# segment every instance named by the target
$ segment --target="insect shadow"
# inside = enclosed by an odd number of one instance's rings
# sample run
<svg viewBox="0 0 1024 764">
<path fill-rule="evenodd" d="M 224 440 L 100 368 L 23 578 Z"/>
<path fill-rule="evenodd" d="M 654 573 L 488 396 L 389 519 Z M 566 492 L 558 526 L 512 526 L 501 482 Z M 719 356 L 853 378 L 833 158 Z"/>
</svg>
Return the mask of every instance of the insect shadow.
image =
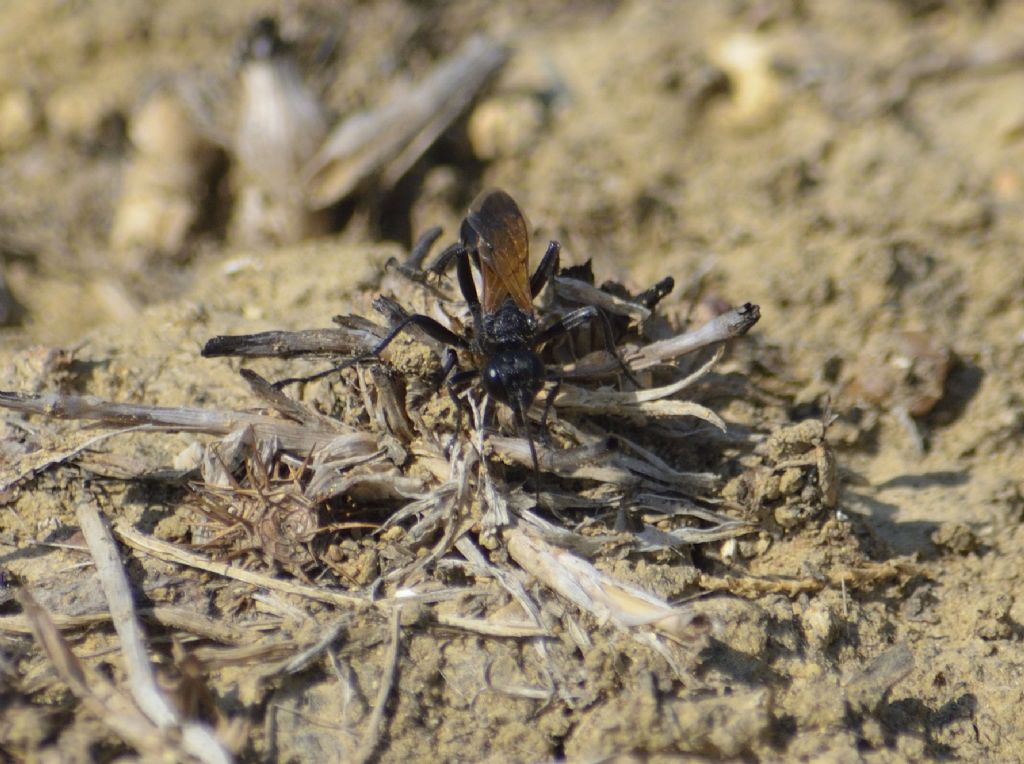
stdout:
<svg viewBox="0 0 1024 764">
<path fill-rule="evenodd" d="M 527 413 L 547 381 L 555 384 L 546 402 L 541 421 L 543 427 L 561 380 L 558 370 L 546 368 L 539 351 L 547 343 L 599 318 L 606 334 L 605 346 L 613 353 L 627 378 L 638 384 L 615 347 L 608 315 L 591 304 L 573 310 L 542 327 L 532 303 L 559 268 L 560 244 L 552 240 L 534 274 L 529 274 L 529 231 L 525 216 L 510 195 L 496 188 L 479 194 L 461 226 L 460 241 L 443 250 L 427 271 L 439 275 L 455 265 L 459 287 L 472 317 L 472 332 L 462 337 L 426 314 L 405 314 L 375 346 L 363 355 L 310 376 L 284 379 L 274 384 L 279 388 L 295 383 L 313 381 L 360 363 L 379 360 L 379 355 L 402 331 L 414 326 L 450 348 L 442 369 L 441 384 L 447 379 L 448 390 L 457 410 L 456 434 L 460 431 L 465 405 L 458 392 L 479 378 L 484 394 L 510 407 L 529 444 L 538 495 L 540 466 Z M 439 232 L 425 234 L 402 269 L 408 274 L 415 274 Z M 459 369 L 457 350 L 467 351 L 477 363 L 474 368 Z M 482 286 L 478 294 L 471 267 L 478 269 Z"/>
</svg>

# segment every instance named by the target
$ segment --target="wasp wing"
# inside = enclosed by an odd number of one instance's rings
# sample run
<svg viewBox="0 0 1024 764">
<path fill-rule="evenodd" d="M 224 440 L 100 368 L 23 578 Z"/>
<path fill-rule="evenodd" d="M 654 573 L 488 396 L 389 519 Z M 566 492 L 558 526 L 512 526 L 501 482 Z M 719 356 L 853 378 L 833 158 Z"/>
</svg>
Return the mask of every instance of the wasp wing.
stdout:
<svg viewBox="0 0 1024 764">
<path fill-rule="evenodd" d="M 493 189 L 481 193 L 474 202 L 463 226 L 464 244 L 478 254 L 482 280 L 482 307 L 485 313 L 496 310 L 509 295 L 521 310 L 532 313 L 533 309 L 529 278 L 529 228 L 525 217 L 512 197 L 502 190 Z"/>
</svg>

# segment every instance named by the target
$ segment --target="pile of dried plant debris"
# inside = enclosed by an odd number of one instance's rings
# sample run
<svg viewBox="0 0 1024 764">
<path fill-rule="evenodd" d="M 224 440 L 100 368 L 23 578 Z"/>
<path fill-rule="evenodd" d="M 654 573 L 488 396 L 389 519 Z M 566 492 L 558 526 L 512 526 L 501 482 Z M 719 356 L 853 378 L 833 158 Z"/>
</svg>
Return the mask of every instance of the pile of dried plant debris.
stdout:
<svg viewBox="0 0 1024 764">
<path fill-rule="evenodd" d="M 743 513 L 723 511 L 720 473 L 684 471 L 657 453 L 719 454 L 725 425 L 712 410 L 680 395 L 698 395 L 728 340 L 745 333 L 760 317 L 753 304 L 723 312 L 698 328 L 679 331 L 653 309 L 669 280 L 637 297 L 614 283 L 597 288 L 587 266 L 558 274 L 537 312 L 544 323 L 582 304 L 598 305 L 609 316 L 618 352 L 644 386 L 636 390 L 600 337 L 582 331 L 544 353 L 546 362 L 561 369 L 561 384 L 543 391 L 529 413 L 538 434 L 539 490 L 535 495 L 530 448 L 503 408 L 489 403 L 475 386 L 463 394 L 473 420 L 462 432 L 453 432 L 456 404 L 439 388 L 440 346 L 426 337 L 410 336 L 393 343 L 379 363 L 362 363 L 304 388 L 304 400 L 290 398 L 250 369 L 241 372 L 265 411 L 258 413 L 117 403 L 81 395 L 0 393 L 0 406 L 29 414 L 95 421 L 127 431 L 180 431 L 212 434 L 218 439 L 183 453 L 164 479 L 188 482 L 193 521 L 171 542 L 115 521 L 115 535 L 145 556 L 248 584 L 219 594 L 221 611 L 240 611 L 256 586 L 264 608 L 295 620 L 286 638 L 257 636 L 261 627 L 239 628 L 186 608 L 157 606 L 142 612 L 147 619 L 230 647 L 175 649 L 180 695 L 202 696 L 202 667 L 260 659 L 254 681 L 300 671 L 327 653 L 354 613 L 380 613 L 390 635 L 391 673 L 385 676 L 353 756 L 367 759 L 379 743 L 403 623 L 432 624 L 492 637 L 537 639 L 564 628 L 584 639 L 570 608 L 551 613 L 537 597 L 536 580 L 594 618 L 651 645 L 677 666 L 667 642 L 692 645 L 715 624 L 691 604 L 678 606 L 608 574 L 586 560 L 605 550 L 685 554 L 690 545 L 734 538 L 758 527 Z M 208 745 L 211 729 L 184 721 L 152 684 L 145 653 L 126 664 L 134 704 L 111 685 L 92 683 L 61 637 L 57 621 L 26 592 L 21 598 L 24 618 L 71 689 L 103 719 L 121 719 L 112 732 L 139 751 L 155 751 L 172 739 L 182 758 L 226 761 L 222 744 Z M 385 335 L 388 327 L 347 315 L 329 329 L 214 338 L 204 354 L 267 357 L 363 355 Z M 98 540 L 96 501 L 85 491 L 78 514 L 107 596 L 110 611 L 85 623 L 113 618 L 124 650 L 141 641 L 127 588 L 107 582 L 123 577 L 114 544 Z M 423 252 L 414 252 L 408 263 L 389 270 L 385 280 L 406 304 L 419 305 L 459 334 L 467 321 L 465 305 L 445 277 L 430 278 L 416 269 Z M 60 455 L 26 454 L 4 490 L 62 460 L 73 460 L 98 438 L 91 437 Z M 237 729 L 193 697 L 227 749 L 244 747 Z M 283 601 L 283 593 L 342 612 L 327 620 Z M 381 298 L 374 304 L 392 322 L 405 314 L 396 300 Z M 114 711 L 130 705 L 134 716 Z"/>
</svg>

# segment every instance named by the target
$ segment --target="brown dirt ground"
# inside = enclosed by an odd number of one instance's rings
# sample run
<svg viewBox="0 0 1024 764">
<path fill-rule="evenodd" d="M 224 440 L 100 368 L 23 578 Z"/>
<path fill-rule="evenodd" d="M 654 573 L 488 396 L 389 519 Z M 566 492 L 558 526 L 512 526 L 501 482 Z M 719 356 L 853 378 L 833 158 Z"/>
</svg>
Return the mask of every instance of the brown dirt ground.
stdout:
<svg viewBox="0 0 1024 764">
<path fill-rule="evenodd" d="M 289 2 L 283 14 L 294 30 L 321 44 L 335 29 L 345 65 L 332 71 L 326 99 L 338 110 L 371 101 L 376 86 L 404 63 L 417 69 L 475 29 L 514 39 L 516 51 L 489 106 L 508 135 L 493 162 L 465 163 L 457 150 L 439 151 L 374 218 L 359 215 L 335 238 L 258 253 L 227 247 L 216 229 L 204 232 L 187 261 L 127 277 L 105 244 L 126 152 L 123 122 L 147 85 L 171 71 L 228 76 L 234 44 L 257 13 L 249 2 L 47 2 L 7 4 L 0 16 L 0 135 L 14 134 L 0 150 L 0 266 L 16 302 L 12 326 L 0 330 L 0 389 L 28 391 L 66 390 L 160 405 L 252 406 L 233 364 L 199 358 L 201 344 L 211 335 L 321 326 L 337 312 L 366 313 L 383 263 L 413 232 L 438 222 L 451 231 L 476 190 L 494 184 L 512 191 L 543 237 L 561 238 L 570 262 L 593 257 L 597 273 L 642 287 L 670 272 L 680 284 L 670 303 L 681 310 L 694 296 L 760 304 L 764 319 L 735 349 L 726 370 L 748 374 L 747 394 L 716 405 L 737 432 L 763 433 L 835 412 L 829 435 L 842 481 L 838 505 L 791 521 L 769 512 L 761 537 L 693 552 L 700 576 L 680 574 L 678 557 L 635 554 L 599 560 L 601 566 L 669 598 L 709 589 L 723 629 L 686 658 L 683 678 L 658 653 L 580 615 L 594 646 L 586 652 L 565 635 L 550 650 L 547 672 L 558 689 L 550 701 L 492 689 L 545 685 L 529 645 L 407 626 L 379 758 L 504 761 L 725 758 L 823 761 L 1024 760 L 1024 481 L 1022 393 L 1024 326 L 1024 59 L 1019 55 L 1024 6 L 1004 1 L 575 3 L 555 12 L 546 4 Z M 264 682 L 252 665 L 210 660 L 204 678 L 222 712 L 244 719 L 243 760 L 342 758 L 360 738 L 388 646 L 386 623 L 355 619 L 337 653 L 355 696 L 345 701 L 330 666 Z M 171 462 L 190 437 L 133 435 L 104 442 L 85 464 L 57 466 L 9 491 L 0 510 L 0 565 L 54 610 L 72 612 L 67 596 L 86 556 L 41 542 L 74 542 L 74 503 L 84 476 Z M 126 751 L 56 683 L 27 635 L 0 632 L 0 759 L 57 761 L 109 760 Z M 182 521 L 179 489 L 107 479 L 107 510 L 171 539 Z M 77 653 L 117 677 L 116 637 L 104 626 L 67 632 Z M 1 458 L 9 475 L 26 428 L 73 438 L 81 428 L 7 416 Z M 523 116 L 517 94 L 548 88 L 557 94 L 543 122 Z M 248 589 L 204 576 L 196 595 L 235 603 Z M 145 585 L 150 599 L 184 584 L 182 570 L 164 565 Z M 948 374 L 925 363 L 946 348 L 954 355 Z M 266 363 L 266 374 L 294 373 L 295 363 Z M 287 620 L 287 605 L 278 602 L 261 615 Z M 166 633 L 154 646 L 170 672 Z M 18 114 L 27 109 L 32 127 L 18 134 Z M 70 364 L 49 349 L 74 351 Z"/>
</svg>

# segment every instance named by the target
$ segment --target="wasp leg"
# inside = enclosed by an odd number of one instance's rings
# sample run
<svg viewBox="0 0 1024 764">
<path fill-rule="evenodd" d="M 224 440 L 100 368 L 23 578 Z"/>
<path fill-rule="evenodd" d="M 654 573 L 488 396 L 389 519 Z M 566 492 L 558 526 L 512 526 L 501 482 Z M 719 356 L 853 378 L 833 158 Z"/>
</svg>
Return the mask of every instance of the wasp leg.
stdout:
<svg viewBox="0 0 1024 764">
<path fill-rule="evenodd" d="M 530 280 L 530 284 L 531 296 L 536 298 L 549 280 L 558 272 L 560 263 L 560 244 L 556 241 L 550 241 L 547 250 L 536 270 Z"/>
<path fill-rule="evenodd" d="M 551 340 L 566 334 L 598 317 L 602 319 L 602 325 L 606 347 L 613 355 L 627 378 L 637 387 L 642 387 L 619 353 L 614 341 L 614 333 L 608 315 L 595 306 L 590 305 L 574 310 L 560 318 L 557 322 L 549 326 L 539 333 L 533 342 L 534 347 L 538 347 Z"/>
<path fill-rule="evenodd" d="M 433 246 L 442 234 L 442 229 L 439 225 L 429 229 L 419 236 L 411 250 L 410 254 L 403 265 L 407 268 L 419 271 L 423 269 L 423 264 Z"/>
<path fill-rule="evenodd" d="M 591 321 L 601 312 L 594 306 L 585 306 L 567 313 L 554 323 L 542 330 L 533 340 L 533 346 L 538 347 L 556 338 L 566 334 Z"/>
<path fill-rule="evenodd" d="M 466 409 L 466 403 L 458 396 L 458 388 L 479 375 L 479 371 L 475 369 L 460 370 L 450 377 L 447 386 L 450 397 L 456 407 L 456 419 L 454 432 L 445 447 L 444 454 L 449 459 L 461 430 L 463 417 Z"/>
<path fill-rule="evenodd" d="M 674 289 L 674 280 L 670 275 L 657 283 L 634 298 L 633 302 L 638 303 L 649 310 L 653 310 L 658 303 Z"/>
<path fill-rule="evenodd" d="M 612 353 L 627 379 L 639 390 L 642 386 L 622 357 L 615 342 L 614 330 L 607 313 L 602 310 L 595 308 L 602 320 L 602 324 L 606 347 Z"/>
<path fill-rule="evenodd" d="M 275 382 L 273 386 L 277 389 L 296 383 L 312 382 L 360 363 L 375 361 L 379 361 L 379 356 L 397 336 L 411 326 L 416 326 L 434 339 L 447 345 L 459 348 L 468 349 L 468 342 L 431 317 L 419 314 L 412 314 L 405 317 L 396 325 L 368 352 L 364 355 L 349 359 L 342 363 L 320 372 L 304 377 L 289 378 Z"/>
<path fill-rule="evenodd" d="M 472 316 L 474 327 L 474 336 L 479 343 L 479 338 L 483 336 L 483 325 L 482 310 L 472 273 L 470 261 L 470 254 L 464 247 L 456 255 L 457 272 L 460 289 Z"/>
<path fill-rule="evenodd" d="M 553 379 L 553 384 L 546 398 L 541 418 L 540 425 L 541 430 L 547 432 L 547 421 L 555 399 L 559 392 L 563 381 L 560 375 Z"/>
<path fill-rule="evenodd" d="M 407 258 L 400 262 L 397 258 L 391 257 L 385 265 L 385 269 L 393 269 L 412 282 L 427 285 L 431 271 L 424 270 L 423 265 L 431 249 L 442 233 L 442 229 L 438 227 L 433 227 L 424 232 L 416 241 Z"/>
<path fill-rule="evenodd" d="M 456 257 L 466 250 L 462 243 L 458 242 L 445 248 L 436 258 L 427 270 L 431 273 L 435 274 L 439 276 L 449 270 Z"/>
<path fill-rule="evenodd" d="M 458 360 L 457 355 L 452 348 L 447 348 L 441 370 L 437 377 L 436 383 L 432 386 L 431 395 L 436 394 L 454 370 L 458 373 Z"/>
<path fill-rule="evenodd" d="M 474 324 L 475 337 L 481 336 L 482 324 L 482 311 L 479 297 L 472 274 L 471 261 L 480 269 L 479 255 L 476 250 L 472 250 L 462 243 L 456 243 L 446 248 L 436 259 L 429 269 L 431 273 L 440 274 L 450 269 L 453 262 L 456 264 L 458 281 L 460 290 L 470 310 Z M 464 236 L 468 235 L 465 228 L 464 224 Z"/>
</svg>

